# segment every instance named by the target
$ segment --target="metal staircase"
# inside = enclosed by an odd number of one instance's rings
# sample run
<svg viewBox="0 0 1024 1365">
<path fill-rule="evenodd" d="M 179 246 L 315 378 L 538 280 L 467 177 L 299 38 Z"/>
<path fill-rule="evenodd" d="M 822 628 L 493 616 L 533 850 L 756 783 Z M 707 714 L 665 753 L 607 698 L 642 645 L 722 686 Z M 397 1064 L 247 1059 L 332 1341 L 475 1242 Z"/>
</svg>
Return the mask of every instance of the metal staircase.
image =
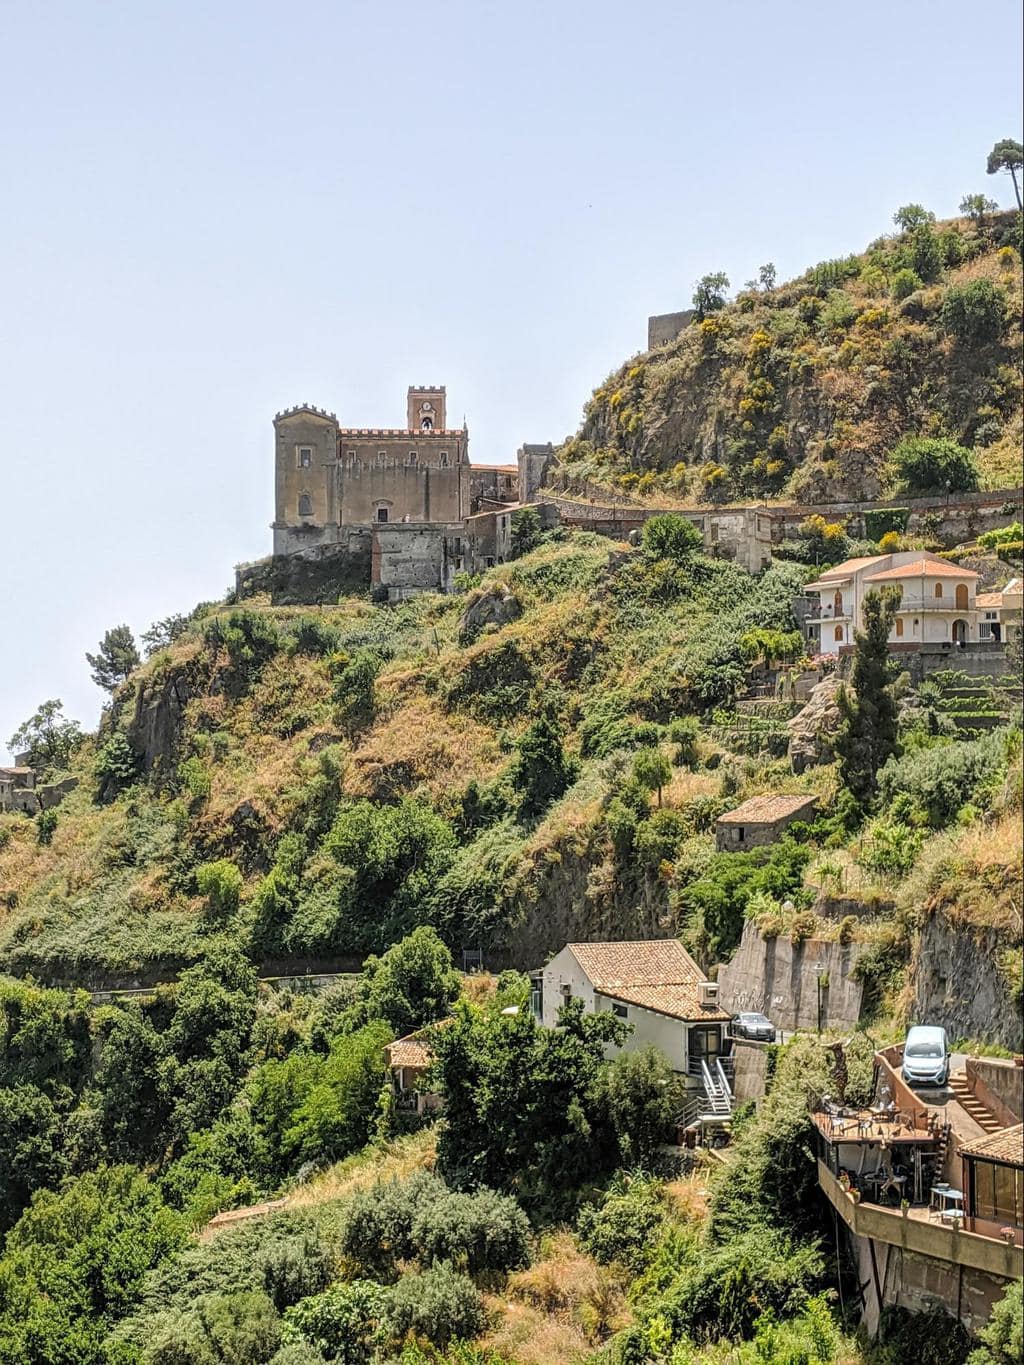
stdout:
<svg viewBox="0 0 1024 1365">
<path fill-rule="evenodd" d="M 733 1105 L 733 1096 L 730 1084 L 720 1060 L 716 1058 L 713 1071 L 704 1059 L 701 1063 L 701 1078 L 707 1102 L 707 1112 L 718 1118 L 727 1118 L 731 1116 Z"/>
</svg>

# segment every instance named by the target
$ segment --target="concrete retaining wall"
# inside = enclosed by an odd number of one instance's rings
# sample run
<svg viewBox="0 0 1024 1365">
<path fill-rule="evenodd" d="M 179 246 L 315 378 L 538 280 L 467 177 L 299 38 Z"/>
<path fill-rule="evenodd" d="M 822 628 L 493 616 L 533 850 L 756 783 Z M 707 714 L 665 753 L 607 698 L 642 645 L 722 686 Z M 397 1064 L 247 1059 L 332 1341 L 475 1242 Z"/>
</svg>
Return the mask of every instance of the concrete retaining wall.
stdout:
<svg viewBox="0 0 1024 1365">
<path fill-rule="evenodd" d="M 862 985 L 850 975 L 860 949 L 858 945 L 810 939 L 795 945 L 786 937 L 764 940 L 752 922 L 745 925 L 741 943 L 731 962 L 720 967 L 718 977 L 722 1007 L 734 1013 L 746 1010 L 763 1011 L 781 1030 L 814 1029 L 818 1021 L 818 974 L 828 975 L 828 984 L 821 989 L 822 1027 L 846 1030 L 856 1027 L 860 1017 Z"/>
</svg>

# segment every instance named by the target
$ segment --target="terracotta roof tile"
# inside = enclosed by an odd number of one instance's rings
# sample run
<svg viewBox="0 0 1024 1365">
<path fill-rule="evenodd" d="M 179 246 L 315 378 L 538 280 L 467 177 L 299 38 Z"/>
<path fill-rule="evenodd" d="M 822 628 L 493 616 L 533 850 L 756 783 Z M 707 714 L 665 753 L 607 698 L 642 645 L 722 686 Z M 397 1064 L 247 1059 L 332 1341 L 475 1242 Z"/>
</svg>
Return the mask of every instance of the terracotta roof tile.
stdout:
<svg viewBox="0 0 1024 1365">
<path fill-rule="evenodd" d="M 869 576 L 865 581 L 870 583 L 874 582 L 894 580 L 910 577 L 941 577 L 978 578 L 980 575 L 973 571 L 939 560 L 920 559 L 916 561 Z"/>
<path fill-rule="evenodd" d="M 632 1004 L 670 1017 L 689 1022 L 698 1021 L 728 1021 L 732 1016 L 717 1004 L 703 1005 L 699 1002 L 698 982 L 641 986 L 621 986 L 600 990 L 600 994 L 626 1004 Z"/>
<path fill-rule="evenodd" d="M 392 1043 L 385 1049 L 389 1066 L 394 1067 L 425 1068 L 432 1064 L 433 1052 L 427 1043 L 413 1034 Z"/>
<path fill-rule="evenodd" d="M 878 555 L 853 558 L 835 566 L 819 575 L 819 579 L 826 580 L 849 576 L 868 565 L 890 559 L 889 555 Z"/>
<path fill-rule="evenodd" d="M 738 807 L 720 816 L 718 823 L 727 824 L 742 824 L 771 823 L 804 810 L 810 815 L 817 799 L 813 795 L 765 795 L 753 797 L 744 802 Z"/>
<path fill-rule="evenodd" d="M 593 985 L 604 993 L 604 987 L 641 986 L 693 983 L 706 979 L 697 964 L 676 939 L 614 942 L 574 943 L 567 945 Z"/>
<path fill-rule="evenodd" d="M 999 608 L 1002 604 L 1003 595 L 1002 592 L 988 592 L 976 594 L 975 605 L 979 608 Z"/>
<path fill-rule="evenodd" d="M 975 1140 L 960 1148 L 961 1155 L 970 1156 L 1006 1163 L 1024 1168 L 1024 1124 L 1020 1124 Z"/>
</svg>

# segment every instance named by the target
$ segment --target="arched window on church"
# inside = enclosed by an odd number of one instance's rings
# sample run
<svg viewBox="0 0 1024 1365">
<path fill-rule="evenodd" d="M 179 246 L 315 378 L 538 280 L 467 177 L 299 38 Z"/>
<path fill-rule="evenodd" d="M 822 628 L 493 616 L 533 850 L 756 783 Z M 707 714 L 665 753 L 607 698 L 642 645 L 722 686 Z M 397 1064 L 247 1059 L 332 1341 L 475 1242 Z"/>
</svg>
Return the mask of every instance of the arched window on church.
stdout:
<svg viewBox="0 0 1024 1365">
<path fill-rule="evenodd" d="M 298 515 L 301 517 L 311 517 L 313 514 L 312 501 L 311 497 L 307 492 L 299 495 L 298 504 Z"/>
<path fill-rule="evenodd" d="M 409 451 L 407 459 L 407 464 L 411 466 L 417 465 L 418 461 L 418 456 L 416 451 Z"/>
<path fill-rule="evenodd" d="M 836 642 L 842 642 L 844 633 L 842 625 L 837 625 L 834 630 L 834 638 Z"/>
<path fill-rule="evenodd" d="M 439 463 L 440 467 L 448 467 L 449 463 L 449 455 L 448 451 L 441 451 L 439 455 Z"/>
<path fill-rule="evenodd" d="M 433 419 L 429 416 L 424 416 L 421 421 L 421 429 L 425 431 L 429 431 L 433 429 Z"/>
</svg>

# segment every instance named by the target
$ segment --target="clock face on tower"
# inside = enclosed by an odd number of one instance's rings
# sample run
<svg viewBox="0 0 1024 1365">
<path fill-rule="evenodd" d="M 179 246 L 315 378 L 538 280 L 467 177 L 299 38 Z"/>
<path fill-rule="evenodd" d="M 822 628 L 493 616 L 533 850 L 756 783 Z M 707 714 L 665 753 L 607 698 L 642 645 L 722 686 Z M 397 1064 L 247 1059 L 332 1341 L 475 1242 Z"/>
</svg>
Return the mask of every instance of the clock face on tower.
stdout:
<svg viewBox="0 0 1024 1365">
<path fill-rule="evenodd" d="M 433 406 L 429 401 L 425 401 L 421 407 L 421 411 L 425 413 L 429 413 L 433 411 Z"/>
</svg>

